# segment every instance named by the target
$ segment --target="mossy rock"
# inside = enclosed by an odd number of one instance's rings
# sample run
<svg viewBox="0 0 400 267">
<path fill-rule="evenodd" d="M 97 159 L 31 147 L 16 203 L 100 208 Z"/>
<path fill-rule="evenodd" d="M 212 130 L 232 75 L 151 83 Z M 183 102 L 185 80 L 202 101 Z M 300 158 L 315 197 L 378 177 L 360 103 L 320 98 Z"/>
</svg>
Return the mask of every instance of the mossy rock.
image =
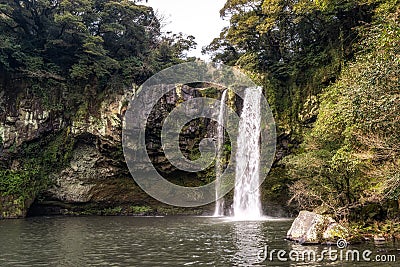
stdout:
<svg viewBox="0 0 400 267">
<path fill-rule="evenodd" d="M 350 230 L 336 222 L 334 219 L 326 215 L 321 215 L 313 212 L 305 211 L 301 211 L 297 218 L 296 218 L 287 234 L 287 239 L 298 242 L 298 243 L 307 245 L 310 244 L 315 244 L 328 243 L 335 242 L 340 239 L 344 239 L 347 241 L 353 238 L 350 233 Z"/>
<path fill-rule="evenodd" d="M 11 219 L 24 218 L 26 215 L 29 208 L 33 201 L 33 198 L 26 198 L 26 199 L 19 197 L 9 195 L 7 196 L 1 196 L 0 194 L 0 219 Z"/>
</svg>

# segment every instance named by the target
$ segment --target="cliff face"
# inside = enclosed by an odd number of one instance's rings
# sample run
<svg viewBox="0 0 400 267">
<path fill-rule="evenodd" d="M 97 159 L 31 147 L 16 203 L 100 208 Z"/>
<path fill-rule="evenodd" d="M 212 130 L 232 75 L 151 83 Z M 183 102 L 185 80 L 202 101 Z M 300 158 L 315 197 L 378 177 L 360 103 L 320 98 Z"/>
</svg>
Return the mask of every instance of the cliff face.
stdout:
<svg viewBox="0 0 400 267">
<path fill-rule="evenodd" d="M 31 84 L 17 81 L 11 85 L 3 82 L 0 93 L 0 218 L 16 218 L 30 215 L 59 214 L 158 214 L 180 213 L 189 214 L 208 211 L 213 205 L 199 209 L 185 209 L 173 208 L 157 201 L 144 192 L 136 185 L 127 168 L 122 149 L 122 122 L 130 100 L 133 96 L 135 89 L 117 90 L 108 90 L 98 93 L 86 87 L 82 96 L 69 95 L 67 89 L 65 94 L 51 96 L 52 101 L 31 91 Z M 146 143 L 148 154 L 155 168 L 167 179 L 176 184 L 187 186 L 199 186 L 211 182 L 215 177 L 214 165 L 199 173 L 184 172 L 174 167 L 168 160 L 163 152 L 160 135 L 164 120 L 178 104 L 196 97 L 210 97 L 219 99 L 222 91 L 206 85 L 180 86 L 170 85 L 171 91 L 159 100 L 149 117 L 146 135 Z M 203 138 L 216 137 L 216 122 L 201 117 L 188 123 L 181 131 L 179 140 L 181 150 L 186 157 L 193 160 L 199 156 L 199 143 Z M 286 184 L 286 175 L 278 165 L 273 168 L 270 175 L 265 181 L 263 187 L 264 206 L 271 214 L 282 213 L 281 205 L 287 200 Z M 290 142 L 290 135 L 281 134 L 278 138 L 276 160 L 277 162 L 297 144 Z M 242 101 L 233 95 L 227 103 L 240 113 Z M 232 198 L 232 192 L 227 197 L 227 206 Z M 83 94 L 92 96 L 83 98 Z"/>
<path fill-rule="evenodd" d="M 64 105 L 64 110 L 48 109 L 42 98 L 32 95 L 20 83 L 18 91 L 2 89 L 1 94 L 0 122 L 2 183 L 0 189 L 0 217 L 7 218 L 24 217 L 29 212 L 33 214 L 89 214 L 128 213 L 159 212 L 166 207 L 143 192 L 134 182 L 125 164 L 121 145 L 122 123 L 124 113 L 133 94 L 133 89 L 116 92 L 107 91 L 97 95 L 93 99 L 84 101 L 75 109 Z M 204 184 L 207 171 L 199 175 L 182 174 L 171 165 L 162 153 L 159 133 L 164 119 L 177 103 L 200 95 L 199 90 L 184 86 L 173 90 L 158 102 L 148 122 L 149 131 L 146 135 L 149 156 L 157 169 L 172 181 L 179 184 L 194 185 Z M 181 135 L 180 142 L 183 153 L 188 157 L 194 155 L 199 140 L 213 133 L 214 123 L 204 119 L 199 123 L 189 123 Z M 18 183 L 23 183 L 27 190 L 16 189 L 11 186 L 18 187 Z M 28 169 L 32 164 L 37 172 L 31 175 Z M 66 100 L 61 98 L 60 102 Z"/>
</svg>

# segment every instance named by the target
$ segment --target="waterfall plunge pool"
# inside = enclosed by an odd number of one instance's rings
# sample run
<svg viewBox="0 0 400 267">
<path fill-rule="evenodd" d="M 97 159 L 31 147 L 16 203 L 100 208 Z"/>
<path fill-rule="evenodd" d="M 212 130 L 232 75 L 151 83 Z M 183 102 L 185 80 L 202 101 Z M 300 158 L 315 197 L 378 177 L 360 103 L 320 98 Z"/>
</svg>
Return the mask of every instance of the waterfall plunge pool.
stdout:
<svg viewBox="0 0 400 267">
<path fill-rule="evenodd" d="M 389 263 L 342 261 L 303 262 L 279 261 L 277 257 L 277 250 L 283 250 L 289 252 L 293 251 L 299 253 L 310 250 L 318 254 L 327 248 L 323 246 L 303 246 L 285 240 L 284 238 L 293 221 L 286 219 L 275 219 L 265 218 L 259 221 L 233 221 L 228 217 L 207 217 L 169 216 L 167 217 L 36 217 L 18 220 L 10 220 L 0 221 L 0 266 L 158 266 L 314 266 L 327 266 L 331 265 L 348 266 L 398 266 L 398 263 Z M 391 243 L 378 244 L 366 244 L 355 246 L 351 246 L 347 249 L 371 250 L 374 255 L 396 255 L 400 261 L 400 245 Z M 268 259 L 259 263 L 258 256 L 263 256 L 266 247 L 269 253 L 275 249 L 272 262 Z"/>
</svg>

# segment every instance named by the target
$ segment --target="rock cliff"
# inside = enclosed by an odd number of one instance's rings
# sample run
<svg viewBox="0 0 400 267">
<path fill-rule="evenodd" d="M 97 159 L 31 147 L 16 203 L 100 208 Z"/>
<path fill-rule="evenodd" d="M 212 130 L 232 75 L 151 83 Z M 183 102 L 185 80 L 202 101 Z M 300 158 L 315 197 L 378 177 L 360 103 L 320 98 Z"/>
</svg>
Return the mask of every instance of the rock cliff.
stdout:
<svg viewBox="0 0 400 267">
<path fill-rule="evenodd" d="M 8 175 L 7 181 L 26 184 L 27 190 L 13 190 L 12 185 L 3 183 L 0 189 L 0 217 L 6 218 L 25 217 L 28 211 L 32 214 L 80 214 L 92 213 L 97 214 L 114 213 L 158 212 L 169 209 L 146 194 L 135 184 L 125 164 L 122 149 L 121 140 L 123 117 L 130 100 L 133 96 L 135 89 L 102 92 L 90 100 L 84 100 L 75 107 L 71 105 L 63 105 L 63 109 L 56 109 L 46 106 L 44 99 L 29 92 L 22 83 L 14 91 L 3 89 L 0 94 L 0 140 L 1 148 L 0 161 L 4 176 Z M 178 103 L 201 95 L 200 90 L 187 86 L 171 86 L 171 91 L 158 101 L 148 121 L 149 130 L 146 135 L 148 153 L 155 167 L 174 183 L 189 185 L 199 185 L 206 183 L 208 172 L 206 171 L 201 174 L 184 174 L 175 169 L 166 158 L 161 149 L 160 131 L 163 121 L 168 114 Z M 180 142 L 182 151 L 188 158 L 196 156 L 199 140 L 213 134 L 215 122 L 201 118 L 188 124 L 181 133 Z M 32 164 L 37 171 L 32 174 L 27 170 Z M 66 99 L 60 98 L 58 102 L 63 103 Z M 212 90 L 214 94 L 219 94 L 219 90 Z"/>
</svg>

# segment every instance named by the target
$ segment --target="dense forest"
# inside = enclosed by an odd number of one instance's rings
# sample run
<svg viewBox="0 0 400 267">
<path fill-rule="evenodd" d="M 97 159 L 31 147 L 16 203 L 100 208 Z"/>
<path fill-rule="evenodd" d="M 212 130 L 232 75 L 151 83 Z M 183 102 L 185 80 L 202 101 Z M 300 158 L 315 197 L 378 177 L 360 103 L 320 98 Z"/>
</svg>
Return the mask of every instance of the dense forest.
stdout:
<svg viewBox="0 0 400 267">
<path fill-rule="evenodd" d="M 293 210 L 307 209 L 329 214 L 344 221 L 365 223 L 365 229 L 377 221 L 399 221 L 400 166 L 400 2 L 396 0 L 324 0 L 320 1 L 298 0 L 227 0 L 220 15 L 231 23 L 204 51 L 212 56 L 213 61 L 240 68 L 262 87 L 277 121 L 279 155 L 263 187 L 265 198 L 276 203 L 288 202 Z M 1 0 L 0 5 L 0 81 L 2 85 L 1 118 L 7 125 L 7 111 L 18 109 L 18 105 L 7 106 L 7 101 L 19 103 L 18 92 L 29 95 L 43 104 L 56 118 L 61 112 L 65 126 L 55 135 L 42 134 L 18 146 L 6 143 L 4 128 L 0 130 L 1 145 L 0 196 L 19 195 L 22 203 L 35 196 L 49 185 L 49 173 L 61 168 L 71 159 L 71 148 L 76 142 L 70 134 L 72 121 L 83 114 L 94 113 L 98 103 L 94 99 L 103 99 L 112 92 L 139 85 L 156 72 L 178 63 L 195 60 L 186 56 L 186 52 L 196 45 L 194 37 L 181 34 L 162 34 L 160 20 L 150 7 L 140 5 L 140 1 L 110 0 L 32 0 L 10 1 Z"/>
<path fill-rule="evenodd" d="M 111 78 L 118 84 L 141 83 L 152 74 L 170 65 L 180 63 L 185 51 L 195 45 L 192 37 L 186 38 L 180 35 L 168 36 L 160 34 L 160 22 L 150 7 L 138 5 L 131 1 L 56 1 L 1 1 L 1 69 L 3 73 L 13 73 L 18 72 L 22 75 L 34 79 L 42 79 L 49 78 L 55 81 L 62 81 L 66 79 L 72 79 L 76 82 L 82 84 L 90 80 L 98 85 L 100 91 Z"/>
</svg>

